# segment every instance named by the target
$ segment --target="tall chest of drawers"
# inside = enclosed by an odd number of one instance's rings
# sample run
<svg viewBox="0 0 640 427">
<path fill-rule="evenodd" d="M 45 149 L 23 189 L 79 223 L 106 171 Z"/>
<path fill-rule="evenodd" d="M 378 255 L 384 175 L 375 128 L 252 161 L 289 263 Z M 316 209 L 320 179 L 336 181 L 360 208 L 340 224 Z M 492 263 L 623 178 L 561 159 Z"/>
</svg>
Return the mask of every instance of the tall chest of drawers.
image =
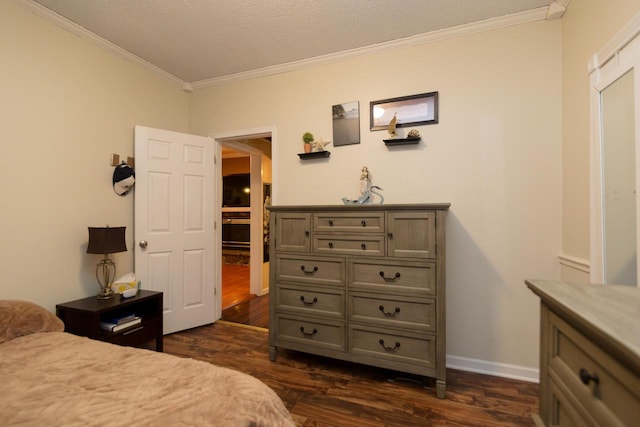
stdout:
<svg viewBox="0 0 640 427">
<path fill-rule="evenodd" d="M 435 378 L 437 396 L 444 399 L 446 386 L 445 305 L 445 218 L 449 203 L 436 204 L 308 206 L 272 206 L 270 218 L 270 300 L 269 355 L 272 362 L 276 360 L 279 347 Z"/>
</svg>

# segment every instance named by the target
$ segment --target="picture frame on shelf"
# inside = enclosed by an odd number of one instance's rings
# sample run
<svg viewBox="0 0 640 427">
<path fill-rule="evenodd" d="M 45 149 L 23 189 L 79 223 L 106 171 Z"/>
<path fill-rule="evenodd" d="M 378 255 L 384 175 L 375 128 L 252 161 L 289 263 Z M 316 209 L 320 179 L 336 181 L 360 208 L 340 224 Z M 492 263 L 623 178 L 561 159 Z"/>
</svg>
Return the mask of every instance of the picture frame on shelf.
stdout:
<svg viewBox="0 0 640 427">
<path fill-rule="evenodd" d="M 374 131 L 379 130 L 387 130 L 390 122 L 396 114 L 396 127 L 403 127 L 438 124 L 438 91 L 421 94 L 392 98 L 375 101 L 370 101 L 370 130 Z"/>
</svg>

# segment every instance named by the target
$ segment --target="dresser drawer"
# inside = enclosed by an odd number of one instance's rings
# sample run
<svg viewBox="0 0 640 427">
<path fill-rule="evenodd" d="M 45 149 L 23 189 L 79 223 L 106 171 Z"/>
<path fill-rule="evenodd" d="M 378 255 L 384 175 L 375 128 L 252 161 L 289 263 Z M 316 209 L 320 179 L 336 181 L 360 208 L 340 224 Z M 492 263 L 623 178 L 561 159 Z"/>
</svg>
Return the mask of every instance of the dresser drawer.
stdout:
<svg viewBox="0 0 640 427">
<path fill-rule="evenodd" d="M 431 296 L 436 294 L 436 267 L 434 263 L 394 261 L 384 261 L 361 259 L 352 259 L 349 264 L 350 288 L 357 289 L 374 290 L 379 292 L 396 293 L 400 292 L 420 296 Z"/>
<path fill-rule="evenodd" d="M 320 284 L 338 286 L 344 287 L 346 280 L 346 269 L 345 260 L 342 258 L 293 256 L 287 255 L 278 255 L 273 262 L 275 269 L 275 277 L 277 282 L 284 281 L 292 281 L 297 283 Z"/>
<path fill-rule="evenodd" d="M 377 325 L 416 329 L 427 331 L 435 331 L 436 315 L 436 304 L 434 299 L 420 299 L 405 297 L 377 295 L 373 295 L 361 292 L 350 292 L 348 309 L 350 321 L 364 322 Z"/>
<path fill-rule="evenodd" d="M 383 256 L 385 251 L 385 239 L 384 235 L 342 235 L 320 234 L 314 234 L 312 246 L 312 252 L 320 254 L 345 255 L 368 256 Z"/>
<path fill-rule="evenodd" d="M 321 212 L 313 214 L 313 229 L 317 232 L 337 232 L 354 234 L 355 233 L 385 233 L 385 217 L 383 212 L 342 213 L 330 212 Z"/>
<path fill-rule="evenodd" d="M 314 315 L 319 315 L 337 318 L 344 319 L 345 295 L 345 291 L 340 289 L 309 287 L 280 284 L 277 283 L 275 293 L 275 304 L 276 310 L 284 312 L 284 311 Z"/>
<path fill-rule="evenodd" d="M 575 399 L 599 425 L 616 426 L 635 426 L 640 418 L 640 377 L 638 372 L 631 372 L 606 353 L 599 347 L 553 313 L 549 314 L 551 332 L 549 336 L 551 353 L 549 362 L 550 374 L 557 376 L 558 382 L 565 385 Z"/>
<path fill-rule="evenodd" d="M 404 331 L 395 331 L 390 329 L 372 328 L 355 324 L 349 324 L 349 351 L 356 355 L 375 358 L 407 365 L 414 365 L 429 368 L 435 368 L 436 341 L 434 335 L 411 333 Z"/>
<path fill-rule="evenodd" d="M 553 379 L 549 379 L 549 390 L 551 409 L 551 418 L 548 423 L 549 426 L 578 427 L 598 427 L 598 425 L 575 401 L 575 399 L 571 393 L 563 387 L 558 385 Z"/>
<path fill-rule="evenodd" d="M 276 335 L 276 341 L 281 345 L 284 343 L 295 344 L 292 348 L 309 347 L 314 347 L 323 348 L 336 351 L 345 351 L 346 347 L 346 338 L 344 322 L 327 320 L 319 320 L 300 316 L 290 317 L 285 314 L 276 314 L 275 319 Z"/>
</svg>

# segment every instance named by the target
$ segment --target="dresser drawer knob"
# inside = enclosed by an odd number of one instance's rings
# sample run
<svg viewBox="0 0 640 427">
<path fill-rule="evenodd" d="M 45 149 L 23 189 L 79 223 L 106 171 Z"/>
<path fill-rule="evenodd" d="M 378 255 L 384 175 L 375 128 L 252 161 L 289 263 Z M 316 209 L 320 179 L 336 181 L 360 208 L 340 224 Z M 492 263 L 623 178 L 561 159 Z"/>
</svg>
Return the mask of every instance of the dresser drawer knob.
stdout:
<svg viewBox="0 0 640 427">
<path fill-rule="evenodd" d="M 333 220 L 329 220 L 328 222 L 329 226 L 333 226 L 334 225 Z"/>
<path fill-rule="evenodd" d="M 333 248 L 333 242 L 328 242 L 328 246 L 329 248 Z"/>
<path fill-rule="evenodd" d="M 400 312 L 400 308 L 398 307 L 397 306 L 393 312 L 387 312 L 386 313 L 385 308 L 382 304 L 381 306 L 380 304 L 379 309 L 386 317 L 397 316 Z"/>
<path fill-rule="evenodd" d="M 592 380 L 597 386 L 599 383 L 599 378 L 597 374 L 590 374 L 585 368 L 581 368 L 579 371 L 579 377 L 583 384 L 588 385 Z"/>
<path fill-rule="evenodd" d="M 364 220 L 361 220 L 361 224 L 364 228 L 365 227 L 367 226 L 366 220 L 362 219 Z"/>
<path fill-rule="evenodd" d="M 310 337 L 314 336 L 318 332 L 316 328 L 313 328 L 312 332 L 305 332 L 305 329 L 302 325 L 300 328 L 301 333 L 305 336 Z"/>
<path fill-rule="evenodd" d="M 306 265 L 301 265 L 301 271 L 305 274 L 313 274 L 317 272 L 318 271 L 318 267 L 316 266 L 314 266 L 312 270 L 307 270 L 305 266 Z"/>
<path fill-rule="evenodd" d="M 300 296 L 300 299 L 303 304 L 308 305 L 313 305 L 318 302 L 317 297 L 316 298 L 315 296 L 311 302 L 307 301 L 306 300 L 305 296 Z"/>
<path fill-rule="evenodd" d="M 366 245 L 365 243 L 361 243 L 361 248 L 362 250 L 366 250 Z"/>
<path fill-rule="evenodd" d="M 379 341 L 380 345 L 384 348 L 385 351 L 394 351 L 400 348 L 400 343 L 396 341 L 394 347 L 390 347 L 385 345 L 385 343 L 383 339 L 380 339 Z"/>
<path fill-rule="evenodd" d="M 386 277 L 384 271 L 380 271 L 379 274 L 385 281 L 390 282 L 396 281 L 396 280 L 400 278 L 401 274 L 398 272 L 395 273 L 394 277 Z"/>
</svg>

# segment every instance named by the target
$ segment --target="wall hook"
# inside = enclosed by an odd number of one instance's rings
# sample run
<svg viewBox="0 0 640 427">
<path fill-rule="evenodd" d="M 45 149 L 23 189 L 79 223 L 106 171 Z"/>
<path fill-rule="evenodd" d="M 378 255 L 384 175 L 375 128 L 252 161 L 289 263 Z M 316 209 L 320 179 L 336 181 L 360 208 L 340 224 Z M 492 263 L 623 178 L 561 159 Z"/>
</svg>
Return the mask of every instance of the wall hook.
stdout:
<svg viewBox="0 0 640 427">
<path fill-rule="evenodd" d="M 133 157 L 127 157 L 126 159 L 126 163 L 124 160 L 120 161 L 120 155 L 112 152 L 111 157 L 111 161 L 110 165 L 114 167 L 119 166 L 125 164 L 134 170 L 135 166 L 135 158 Z"/>
</svg>

